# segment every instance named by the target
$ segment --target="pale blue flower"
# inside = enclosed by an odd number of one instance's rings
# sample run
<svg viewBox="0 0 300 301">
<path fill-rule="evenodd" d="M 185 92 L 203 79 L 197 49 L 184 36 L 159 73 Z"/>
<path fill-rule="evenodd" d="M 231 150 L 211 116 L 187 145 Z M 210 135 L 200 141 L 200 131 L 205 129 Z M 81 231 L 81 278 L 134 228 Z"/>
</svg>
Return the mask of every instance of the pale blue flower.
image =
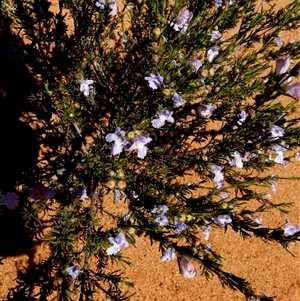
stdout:
<svg viewBox="0 0 300 301">
<path fill-rule="evenodd" d="M 220 193 L 220 197 L 223 199 L 225 199 L 229 198 L 230 195 L 227 193 Z"/>
<path fill-rule="evenodd" d="M 186 102 L 186 100 L 185 100 L 176 93 L 174 93 L 173 96 L 173 107 L 176 108 L 177 108 L 184 105 Z"/>
<path fill-rule="evenodd" d="M 144 159 L 147 153 L 147 149 L 145 145 L 151 142 L 153 140 L 148 136 L 138 136 L 140 135 L 133 137 L 133 143 L 127 150 L 127 151 L 138 150 L 138 152 L 137 156 L 142 159 Z"/>
<path fill-rule="evenodd" d="M 89 95 L 92 88 L 91 85 L 92 85 L 94 81 L 92 80 L 80 80 L 80 92 L 83 92 L 84 95 L 87 96 Z"/>
<path fill-rule="evenodd" d="M 115 189 L 114 192 L 114 200 L 118 202 L 121 202 L 126 200 L 127 196 L 125 192 L 123 190 Z"/>
<path fill-rule="evenodd" d="M 126 139 L 126 135 L 124 131 L 123 131 L 118 127 L 117 127 L 114 133 L 109 133 L 111 134 L 106 135 L 106 141 L 109 142 L 114 142 L 113 147 L 112 145 L 111 153 L 112 155 L 116 155 L 120 154 L 123 150 L 124 146 L 128 144 L 128 142 Z"/>
<path fill-rule="evenodd" d="M 167 216 L 163 214 L 159 215 L 155 220 L 155 222 L 159 224 L 159 226 L 167 226 L 169 224 Z"/>
<path fill-rule="evenodd" d="M 187 228 L 185 227 L 187 227 L 185 223 L 181 221 L 175 221 L 175 233 L 179 234 Z"/>
<path fill-rule="evenodd" d="M 220 215 L 214 218 L 214 222 L 220 226 L 224 227 L 226 224 L 230 224 L 232 221 L 231 217 L 228 215 Z"/>
<path fill-rule="evenodd" d="M 222 181 L 223 183 L 224 177 L 224 176 L 221 171 L 224 167 L 223 166 L 213 165 L 211 167 L 211 172 L 214 173 L 215 176 L 213 180 L 214 180 L 214 181 L 217 185 L 218 189 L 221 189 L 223 186 Z"/>
<path fill-rule="evenodd" d="M 291 236 L 299 232 L 300 230 L 300 228 L 296 225 L 294 225 L 290 224 L 288 220 L 287 221 L 287 222 L 284 228 L 283 227 L 284 233 L 284 235 L 289 236 Z"/>
<path fill-rule="evenodd" d="M 272 191 L 275 193 L 277 192 L 277 188 L 278 184 L 276 181 L 272 180 L 270 180 L 269 183 L 271 186 Z"/>
<path fill-rule="evenodd" d="M 203 226 L 202 229 L 204 236 L 204 238 L 206 241 L 210 239 L 209 238 L 211 231 L 211 227 L 209 226 Z"/>
<path fill-rule="evenodd" d="M 175 259 L 176 255 L 176 251 L 175 248 L 170 247 L 170 248 L 167 249 L 163 255 L 162 255 L 160 259 L 162 262 L 167 261 L 169 261 Z"/>
<path fill-rule="evenodd" d="M 201 105 L 197 107 L 199 108 L 197 108 L 199 116 L 205 119 L 211 117 L 211 116 L 213 112 L 213 104 L 208 104 L 206 105 Z"/>
<path fill-rule="evenodd" d="M 156 214 L 160 214 L 158 215 L 166 213 L 169 209 L 166 205 L 155 205 L 153 209 L 152 208 L 151 213 Z"/>
<path fill-rule="evenodd" d="M 222 7 L 222 0 L 215 0 L 215 6 L 218 8 Z"/>
<path fill-rule="evenodd" d="M 108 238 L 109 242 L 113 245 L 106 250 L 107 255 L 114 255 L 118 253 L 121 249 L 126 248 L 130 245 L 129 244 L 126 239 L 124 232 L 121 231 L 115 238 L 112 237 Z"/>
<path fill-rule="evenodd" d="M 283 44 L 283 42 L 281 38 L 280 37 L 276 37 L 274 40 L 274 43 L 279 47 L 281 47 Z"/>
<path fill-rule="evenodd" d="M 145 77 L 145 80 L 147 80 L 150 87 L 151 88 L 154 90 L 158 89 L 159 88 L 164 87 L 164 82 L 163 84 L 164 79 L 160 74 L 154 75 L 156 74 L 150 74 L 150 77 Z"/>
<path fill-rule="evenodd" d="M 296 160 L 300 161 L 300 152 L 297 152 L 295 156 Z"/>
<path fill-rule="evenodd" d="M 281 164 L 283 165 L 284 163 L 285 153 L 288 147 L 289 146 L 284 147 L 280 145 L 276 144 L 273 144 L 272 147 L 272 149 L 276 152 L 277 156 L 274 160 L 275 163 Z"/>
<path fill-rule="evenodd" d="M 228 163 L 233 166 L 235 166 L 239 168 L 243 168 L 243 159 L 238 151 L 235 151 L 233 155 L 233 160 L 232 160 Z"/>
<path fill-rule="evenodd" d="M 213 32 L 209 35 L 211 35 L 211 40 L 209 41 L 213 42 L 219 40 L 224 41 L 223 37 L 222 39 L 222 34 L 218 31 L 211 31 Z"/>
<path fill-rule="evenodd" d="M 248 112 L 247 114 L 243 109 L 239 115 L 240 118 L 237 123 L 240 125 L 242 125 L 245 121 L 248 116 Z"/>
<path fill-rule="evenodd" d="M 276 138 L 271 140 L 274 140 L 280 137 L 283 137 L 285 133 L 285 130 L 282 128 L 276 125 L 271 125 L 273 126 L 270 126 L 269 130 L 272 138 Z"/>
<path fill-rule="evenodd" d="M 262 217 L 261 217 L 257 215 L 253 215 L 253 218 L 256 223 L 260 226 L 262 226 L 263 222 L 263 221 Z"/>
<path fill-rule="evenodd" d="M 152 120 L 152 125 L 154 128 L 158 128 L 162 127 L 165 123 L 167 121 L 171 123 L 174 123 L 174 118 L 172 116 L 173 112 L 166 110 L 162 110 L 158 112 L 157 111 L 156 116 L 159 118 Z"/>
<path fill-rule="evenodd" d="M 155 205 L 153 209 L 152 208 L 151 213 L 156 214 L 158 215 L 154 222 L 156 222 L 161 226 L 165 226 L 169 224 L 168 219 L 165 214 L 169 209 L 166 205 Z"/>
<path fill-rule="evenodd" d="M 286 88 L 286 92 L 292 96 L 293 97 L 297 99 L 300 99 L 300 82 L 298 82 L 287 86 Z"/>
<path fill-rule="evenodd" d="M 173 27 L 175 31 L 179 31 L 182 33 L 180 34 L 185 34 L 188 27 L 193 17 L 193 13 L 188 10 L 183 10 L 178 16 L 176 22 L 173 26 Z"/>
<path fill-rule="evenodd" d="M 67 268 L 65 269 L 67 270 L 65 270 L 69 276 L 71 276 L 73 280 L 76 280 L 80 272 L 80 270 L 78 266 L 72 266 Z"/>
<path fill-rule="evenodd" d="M 130 213 L 125 214 L 123 218 L 123 221 L 126 222 L 129 220 L 132 214 L 133 213 L 128 212 Z"/>
<path fill-rule="evenodd" d="M 109 7 L 111 10 L 113 16 L 114 16 L 116 15 L 118 11 L 117 2 L 114 0 L 109 0 Z"/>
<path fill-rule="evenodd" d="M 216 46 L 211 47 L 207 52 L 208 58 L 209 63 L 210 61 L 211 63 L 214 59 L 219 53 L 219 48 Z"/>
<path fill-rule="evenodd" d="M 104 1 L 106 0 L 98 0 L 95 4 L 98 8 L 102 10 L 105 9 L 106 2 Z"/>
</svg>

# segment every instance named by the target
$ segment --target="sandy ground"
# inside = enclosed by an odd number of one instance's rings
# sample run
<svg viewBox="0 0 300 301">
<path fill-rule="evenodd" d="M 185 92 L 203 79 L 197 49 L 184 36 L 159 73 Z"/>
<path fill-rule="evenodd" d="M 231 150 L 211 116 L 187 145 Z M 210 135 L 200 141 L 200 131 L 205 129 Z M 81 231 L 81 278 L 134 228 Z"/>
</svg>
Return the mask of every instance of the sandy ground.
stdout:
<svg viewBox="0 0 300 301">
<path fill-rule="evenodd" d="M 300 244 L 294 246 L 291 250 L 295 257 L 287 252 L 279 245 L 250 239 L 245 241 L 237 234 L 230 230 L 225 234 L 213 229 L 210 240 L 213 249 L 217 251 L 222 256 L 225 269 L 249 280 L 257 292 L 277 297 L 281 301 L 293 301 L 300 300 Z M 222 287 L 218 279 L 214 278 L 209 282 L 203 277 L 199 276 L 192 280 L 185 279 L 180 275 L 176 261 L 161 263 L 157 244 L 150 247 L 150 242 L 145 238 L 137 238 L 137 249 L 131 246 L 122 253 L 133 262 L 132 267 L 126 268 L 125 273 L 126 277 L 135 283 L 135 294 L 132 298 L 133 301 L 154 301 L 162 300 L 167 301 L 208 300 L 213 301 L 226 300 L 239 301 L 244 299 L 242 294 Z M 3 260 L 0 266 L 0 299 L 5 298 L 9 288 L 15 286 L 18 272 L 28 263 L 28 254 L 22 254 L 9 257 Z M 300 186 L 298 181 L 283 181 L 279 183 L 277 194 L 272 193 L 272 200 L 279 203 L 284 201 L 295 202 L 288 216 L 291 223 L 300 225 Z M 285 220 L 286 216 L 274 210 L 272 213 L 263 215 L 265 225 L 280 226 Z M 278 167 L 274 172 L 284 177 L 299 176 L 300 161 L 285 168 Z M 283 41 L 289 41 L 296 38 L 300 39 L 300 30 L 282 35 Z M 282 7 L 287 1 L 279 0 L 277 6 Z M 36 256 L 42 255 L 45 250 L 40 249 Z"/>
</svg>

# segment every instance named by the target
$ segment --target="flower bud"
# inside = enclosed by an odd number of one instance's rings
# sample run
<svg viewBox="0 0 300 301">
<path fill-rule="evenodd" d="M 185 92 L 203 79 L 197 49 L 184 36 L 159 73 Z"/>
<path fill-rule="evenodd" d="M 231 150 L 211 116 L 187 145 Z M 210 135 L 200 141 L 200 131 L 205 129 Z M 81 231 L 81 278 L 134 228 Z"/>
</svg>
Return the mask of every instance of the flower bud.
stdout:
<svg viewBox="0 0 300 301">
<path fill-rule="evenodd" d="M 205 78 L 206 77 L 208 76 L 208 70 L 207 69 L 203 69 L 202 71 L 201 69 L 201 76 Z"/>
<path fill-rule="evenodd" d="M 171 92 L 169 89 L 163 89 L 162 93 L 164 94 L 162 95 L 169 96 L 170 96 Z"/>
<path fill-rule="evenodd" d="M 110 189 L 114 189 L 116 184 L 117 183 L 113 180 L 109 180 L 106 184 L 106 186 Z"/>
<path fill-rule="evenodd" d="M 128 229 L 128 233 L 132 235 L 135 234 L 135 228 L 131 227 Z"/>
<path fill-rule="evenodd" d="M 135 131 L 131 131 L 127 133 L 127 135 L 128 139 L 133 139 L 135 135 L 134 132 Z"/>
<path fill-rule="evenodd" d="M 154 28 L 153 33 L 156 37 L 159 37 L 161 33 L 161 29 L 157 27 L 158 28 Z"/>
<path fill-rule="evenodd" d="M 118 169 L 117 172 L 117 177 L 121 179 L 123 179 L 125 176 L 125 174 L 123 170 L 122 169 Z"/>
<path fill-rule="evenodd" d="M 156 63 L 160 62 L 159 61 L 159 56 L 156 54 L 155 53 L 152 57 L 153 61 Z"/>
<path fill-rule="evenodd" d="M 115 177 L 116 173 L 112 170 L 109 171 L 109 176 L 111 177 Z"/>
<path fill-rule="evenodd" d="M 127 185 L 125 181 L 121 180 L 122 181 L 118 181 L 117 186 L 117 188 L 123 190 L 121 189 L 125 189 Z"/>
</svg>

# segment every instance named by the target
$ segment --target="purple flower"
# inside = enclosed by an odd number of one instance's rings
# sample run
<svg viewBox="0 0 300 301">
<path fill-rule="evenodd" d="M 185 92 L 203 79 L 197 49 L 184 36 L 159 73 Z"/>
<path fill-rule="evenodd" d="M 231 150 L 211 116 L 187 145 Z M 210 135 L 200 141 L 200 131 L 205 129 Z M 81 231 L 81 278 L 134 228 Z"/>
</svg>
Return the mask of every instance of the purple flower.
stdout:
<svg viewBox="0 0 300 301">
<path fill-rule="evenodd" d="M 218 31 L 211 31 L 213 32 L 209 35 L 211 35 L 211 40 L 209 41 L 213 42 L 217 40 L 221 39 L 221 41 L 223 41 L 222 36 L 222 34 Z"/>
<path fill-rule="evenodd" d="M 125 132 L 123 131 L 118 127 L 117 127 L 114 133 L 111 133 L 105 136 L 107 137 L 105 138 L 107 142 L 114 142 L 113 147 L 112 145 L 111 153 L 112 155 L 116 155 L 120 154 L 123 150 L 124 146 L 128 144 L 128 142 L 125 137 Z"/>
<path fill-rule="evenodd" d="M 182 257 L 179 262 L 180 271 L 183 277 L 189 279 L 191 279 L 195 277 L 198 273 L 195 267 L 194 266 L 187 258 L 183 257 Z"/>
<path fill-rule="evenodd" d="M 294 225 L 290 224 L 288 220 L 287 221 L 287 222 L 284 228 L 283 227 L 284 233 L 284 235 L 289 236 L 291 236 L 300 231 L 300 228 L 296 225 Z"/>
<path fill-rule="evenodd" d="M 213 104 L 209 104 L 207 105 L 202 105 L 197 107 L 199 108 L 197 108 L 199 116 L 203 118 L 207 118 L 211 117 L 213 110 Z"/>
<path fill-rule="evenodd" d="M 275 140 L 280 137 L 283 137 L 285 133 L 285 130 L 282 128 L 276 125 L 272 125 L 272 127 L 271 125 L 269 129 L 270 131 L 271 137 L 276 139 L 271 139 L 274 140 Z"/>
<path fill-rule="evenodd" d="M 248 116 L 248 115 L 243 109 L 239 115 L 240 118 L 237 123 L 240 125 L 242 125 L 242 122 L 243 124 Z"/>
<path fill-rule="evenodd" d="M 219 53 L 219 48 L 216 46 L 214 46 L 207 51 L 208 59 L 209 62 L 212 62 L 214 59 Z"/>
<path fill-rule="evenodd" d="M 87 96 L 90 94 L 90 90 L 93 88 L 89 85 L 92 85 L 94 81 L 92 80 L 80 80 L 80 92 L 83 92 L 84 95 Z"/>
<path fill-rule="evenodd" d="M 130 245 L 129 244 L 126 239 L 125 235 L 122 231 L 114 238 L 112 237 L 108 238 L 109 242 L 113 245 L 107 249 L 107 255 L 114 255 L 118 253 L 121 249 L 126 248 Z"/>
<path fill-rule="evenodd" d="M 300 152 L 297 152 L 295 156 L 296 160 L 300 161 Z"/>
<path fill-rule="evenodd" d="M 171 123 L 174 123 L 174 120 L 172 116 L 173 112 L 167 110 L 163 110 L 158 112 L 157 111 L 156 116 L 159 118 L 152 120 L 152 125 L 154 128 L 158 128 L 162 127 L 165 123 L 167 121 Z"/>
<path fill-rule="evenodd" d="M 145 80 L 147 80 L 150 87 L 151 88 L 154 90 L 158 89 L 159 88 L 164 87 L 164 82 L 163 84 L 164 78 L 158 73 L 157 75 L 153 74 L 150 74 L 150 77 L 144 77 Z"/>
<path fill-rule="evenodd" d="M 292 96 L 293 97 L 297 99 L 300 99 L 300 82 L 298 82 L 287 86 L 286 88 L 286 92 Z"/>
<path fill-rule="evenodd" d="M 36 201 L 41 201 L 49 199 L 54 197 L 56 193 L 55 192 L 55 191 L 47 187 L 46 188 L 43 184 L 37 183 L 30 191 L 30 197 Z"/>
<path fill-rule="evenodd" d="M 178 16 L 176 22 L 173 26 L 173 27 L 175 31 L 179 31 L 182 33 L 180 34 L 185 34 L 186 31 L 193 17 L 193 13 L 188 10 L 183 10 Z"/>
<path fill-rule="evenodd" d="M 138 136 L 140 135 L 133 137 L 133 144 L 127 150 L 127 151 L 138 150 L 138 152 L 137 156 L 142 159 L 144 159 L 147 153 L 147 149 L 145 145 L 151 142 L 153 140 L 148 136 Z"/>
<path fill-rule="evenodd" d="M 193 72 L 197 73 L 199 69 L 200 68 L 204 65 L 203 64 L 200 60 L 196 59 L 194 61 L 193 59 L 190 63 L 190 66 Z"/>
<path fill-rule="evenodd" d="M 281 75 L 285 73 L 286 73 L 290 66 L 291 60 L 290 62 L 290 58 L 286 57 L 281 57 L 276 60 L 276 73 L 277 75 Z"/>
<path fill-rule="evenodd" d="M 184 105 L 186 102 L 186 100 L 185 100 L 176 93 L 174 93 L 173 96 L 173 107 L 176 108 L 177 108 Z"/>
<path fill-rule="evenodd" d="M 80 196 L 80 200 L 83 201 L 88 198 L 87 191 L 82 187 L 78 187 L 74 194 L 73 193 L 73 198 L 78 197 Z"/>
<path fill-rule="evenodd" d="M 19 202 L 19 196 L 17 194 L 8 192 L 6 195 L 2 195 L 2 193 L 0 190 L 0 205 L 5 205 L 9 210 L 13 210 L 18 206 Z"/>
<path fill-rule="evenodd" d="M 243 168 L 243 159 L 238 151 L 235 151 L 233 155 L 234 159 L 228 163 L 231 164 L 229 165 L 235 166 L 239 168 Z"/>
<path fill-rule="evenodd" d="M 105 9 L 106 2 L 104 1 L 106 0 L 98 0 L 95 4 L 98 8 L 102 10 Z"/>
<path fill-rule="evenodd" d="M 204 236 L 204 238 L 206 241 L 210 239 L 209 238 L 211 231 L 211 227 L 209 226 L 205 227 L 207 226 L 203 226 L 202 229 Z"/>
<path fill-rule="evenodd" d="M 170 249 L 169 247 L 161 257 L 160 259 L 162 262 L 167 261 L 169 261 L 175 259 L 176 255 L 176 253 L 175 248 L 170 247 Z"/>
<path fill-rule="evenodd" d="M 186 224 L 184 222 L 180 221 L 175 221 L 175 233 L 179 234 L 186 229 Z"/>
<path fill-rule="evenodd" d="M 109 8 L 111 9 L 113 17 L 115 15 L 116 15 L 118 10 L 117 3 L 115 0 L 109 0 Z"/>
<path fill-rule="evenodd" d="M 282 39 L 280 37 L 276 37 L 274 40 L 274 43 L 279 47 L 281 47 L 283 44 Z"/>
<path fill-rule="evenodd" d="M 229 215 L 220 215 L 214 218 L 214 222 L 220 226 L 224 227 L 226 224 L 230 224 L 232 221 L 232 220 Z"/>
<path fill-rule="evenodd" d="M 72 266 L 68 268 L 67 267 L 65 271 L 66 271 L 68 275 L 72 277 L 73 280 L 76 280 L 80 272 L 80 270 L 78 266 Z"/>
</svg>

